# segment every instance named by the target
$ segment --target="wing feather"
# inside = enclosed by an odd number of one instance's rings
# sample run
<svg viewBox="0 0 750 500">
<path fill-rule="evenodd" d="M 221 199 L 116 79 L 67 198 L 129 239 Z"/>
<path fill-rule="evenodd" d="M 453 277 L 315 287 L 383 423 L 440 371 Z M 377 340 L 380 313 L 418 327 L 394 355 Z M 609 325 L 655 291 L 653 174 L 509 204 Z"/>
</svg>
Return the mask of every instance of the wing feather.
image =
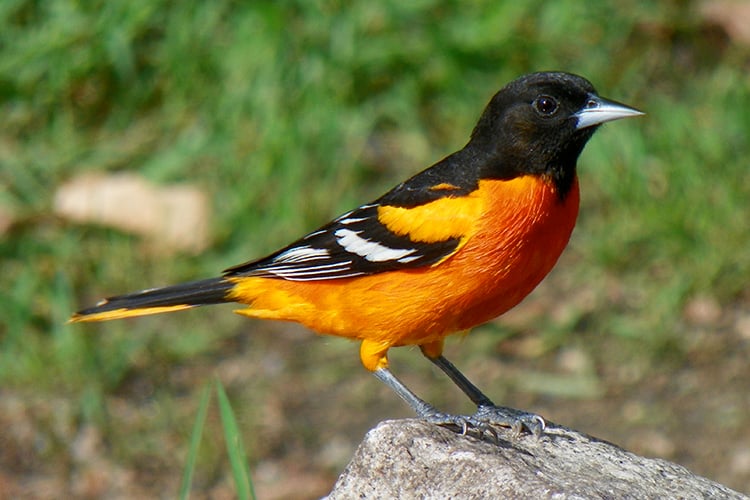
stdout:
<svg viewBox="0 0 750 500">
<path fill-rule="evenodd" d="M 300 281 L 340 279 L 402 269 L 411 269 L 439 264 L 459 249 L 466 241 L 482 209 L 481 200 L 475 195 L 479 180 L 473 175 L 458 171 L 461 162 L 452 156 L 404 182 L 377 200 L 346 213 L 288 246 L 264 258 L 224 270 L 227 276 L 258 276 Z"/>
<path fill-rule="evenodd" d="M 442 240 L 429 242 L 415 241 L 407 234 L 396 234 L 380 221 L 377 204 L 369 204 L 344 215 L 277 252 L 264 258 L 227 269 L 225 273 L 231 276 L 260 276 L 300 281 L 338 279 L 408 268 L 413 268 L 431 265 L 447 257 L 459 247 L 460 237 L 449 237 Z"/>
</svg>

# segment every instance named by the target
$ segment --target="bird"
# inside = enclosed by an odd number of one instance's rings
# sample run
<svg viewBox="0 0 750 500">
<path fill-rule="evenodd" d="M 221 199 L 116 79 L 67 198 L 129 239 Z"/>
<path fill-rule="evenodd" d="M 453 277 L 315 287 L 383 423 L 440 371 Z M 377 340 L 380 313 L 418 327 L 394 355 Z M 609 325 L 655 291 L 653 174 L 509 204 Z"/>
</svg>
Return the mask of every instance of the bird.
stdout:
<svg viewBox="0 0 750 500">
<path fill-rule="evenodd" d="M 409 405 L 424 420 L 462 432 L 491 430 L 497 426 L 540 436 L 547 423 L 541 415 L 497 405 L 443 355 L 445 337 L 493 320 L 518 304 L 548 275 L 569 241 L 579 210 L 578 157 L 596 130 L 606 122 L 645 114 L 637 109 L 599 96 L 591 82 L 578 75 L 556 71 L 531 73 L 511 81 L 491 97 L 464 147 L 401 183 L 377 199 L 348 212 L 265 257 L 228 268 L 220 276 L 111 297 L 71 315 L 70 322 L 102 321 L 184 310 L 206 305 L 233 302 L 245 306 L 234 312 L 252 318 L 297 322 L 320 334 L 340 336 L 359 341 L 361 363 Z M 441 411 L 412 392 L 390 369 L 388 357 L 389 348 L 417 345 L 426 358 L 444 372 L 477 407 L 474 415 L 459 415 Z"/>
</svg>

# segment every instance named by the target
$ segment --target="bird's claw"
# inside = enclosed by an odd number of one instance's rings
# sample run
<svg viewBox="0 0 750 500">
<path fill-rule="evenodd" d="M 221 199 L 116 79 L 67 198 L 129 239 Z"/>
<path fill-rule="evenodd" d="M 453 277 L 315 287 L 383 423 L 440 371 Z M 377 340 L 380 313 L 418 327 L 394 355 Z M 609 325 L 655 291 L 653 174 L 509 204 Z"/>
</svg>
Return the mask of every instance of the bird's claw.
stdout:
<svg viewBox="0 0 750 500">
<path fill-rule="evenodd" d="M 456 415 L 439 412 L 433 412 L 422 416 L 422 418 L 431 423 L 450 428 L 458 432 L 462 435 L 473 435 L 481 439 L 487 434 L 493 438 L 497 442 L 498 436 L 496 431 L 489 422 L 475 418 L 475 416 Z"/>
<path fill-rule="evenodd" d="M 480 405 L 474 415 L 467 416 L 443 413 L 435 410 L 420 415 L 423 419 L 431 423 L 449 428 L 463 435 L 473 435 L 481 439 L 488 434 L 496 443 L 500 440 L 495 426 L 509 428 L 513 437 L 520 437 L 524 432 L 528 432 L 536 438 L 540 438 L 546 429 L 547 424 L 544 418 L 539 415 L 511 408 L 488 405 Z"/>
<path fill-rule="evenodd" d="M 537 438 L 543 434 L 547 424 L 543 417 L 539 415 L 510 408 L 497 406 L 481 405 L 476 412 L 471 418 L 489 425 L 495 425 L 510 428 L 514 436 L 520 436 L 525 430 Z"/>
</svg>

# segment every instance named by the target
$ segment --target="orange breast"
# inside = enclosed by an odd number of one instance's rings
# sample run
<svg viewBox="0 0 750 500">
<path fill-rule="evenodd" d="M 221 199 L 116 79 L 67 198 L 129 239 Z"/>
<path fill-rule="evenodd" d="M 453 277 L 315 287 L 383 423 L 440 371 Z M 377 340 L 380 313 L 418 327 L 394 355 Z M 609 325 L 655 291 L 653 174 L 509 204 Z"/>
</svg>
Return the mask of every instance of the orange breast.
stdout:
<svg viewBox="0 0 750 500">
<path fill-rule="evenodd" d="M 577 180 L 564 202 L 560 200 L 552 184 L 536 176 L 525 176 L 508 181 L 482 180 L 473 196 L 479 196 L 483 207 L 470 236 L 456 254 L 432 267 L 391 272 L 339 280 L 297 282 L 263 278 L 238 278 L 231 298 L 251 307 L 236 312 L 252 317 L 299 322 L 320 333 L 374 341 L 390 346 L 419 345 L 436 341 L 449 334 L 475 326 L 498 316 L 517 304 L 537 286 L 555 264 L 567 243 L 578 213 L 579 197 Z"/>
</svg>

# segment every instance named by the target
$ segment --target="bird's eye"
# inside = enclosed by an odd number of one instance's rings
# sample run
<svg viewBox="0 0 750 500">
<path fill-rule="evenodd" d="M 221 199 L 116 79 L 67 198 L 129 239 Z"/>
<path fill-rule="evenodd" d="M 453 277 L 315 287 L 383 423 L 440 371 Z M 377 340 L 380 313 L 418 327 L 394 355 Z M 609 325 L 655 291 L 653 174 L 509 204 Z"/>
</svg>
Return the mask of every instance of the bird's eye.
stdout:
<svg viewBox="0 0 750 500">
<path fill-rule="evenodd" d="M 549 116 L 555 113 L 558 108 L 558 103 L 556 99 L 549 96 L 544 95 L 536 98 L 532 103 L 535 109 L 541 114 Z"/>
</svg>

